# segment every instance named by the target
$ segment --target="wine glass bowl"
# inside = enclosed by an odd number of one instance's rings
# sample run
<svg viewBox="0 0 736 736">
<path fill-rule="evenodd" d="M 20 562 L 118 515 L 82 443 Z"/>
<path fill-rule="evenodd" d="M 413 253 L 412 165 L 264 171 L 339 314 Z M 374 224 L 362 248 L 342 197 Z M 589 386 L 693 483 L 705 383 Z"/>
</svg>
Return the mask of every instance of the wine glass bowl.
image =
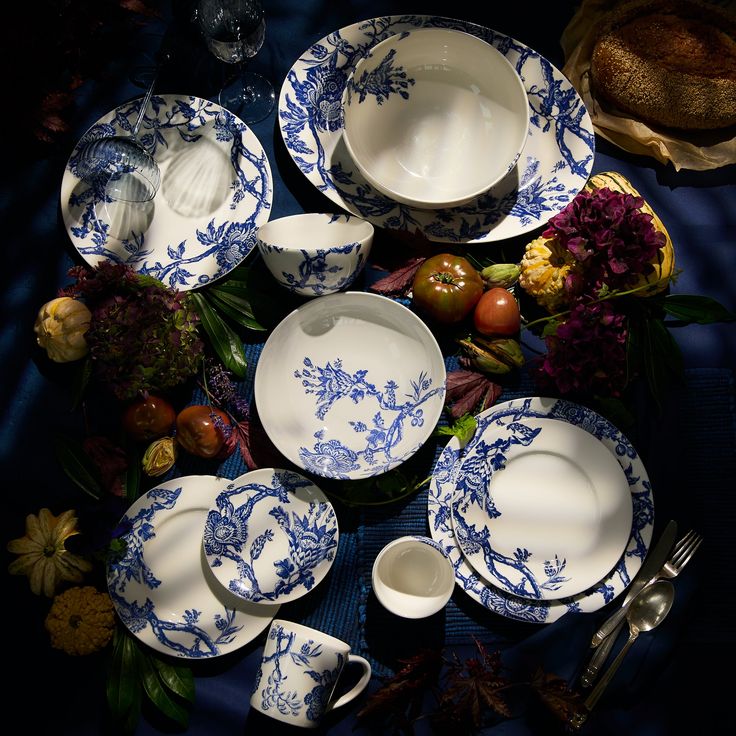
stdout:
<svg viewBox="0 0 736 736">
<path fill-rule="evenodd" d="M 238 71 L 235 81 L 223 85 L 218 96 L 218 103 L 235 114 L 246 123 L 254 123 L 263 119 L 273 110 L 275 94 L 271 83 L 261 75 L 246 69 L 247 62 L 259 52 L 265 40 L 266 24 L 263 8 L 259 0 L 198 0 L 195 9 L 195 18 L 210 53 L 217 59 L 229 65 L 237 65 Z"/>
</svg>

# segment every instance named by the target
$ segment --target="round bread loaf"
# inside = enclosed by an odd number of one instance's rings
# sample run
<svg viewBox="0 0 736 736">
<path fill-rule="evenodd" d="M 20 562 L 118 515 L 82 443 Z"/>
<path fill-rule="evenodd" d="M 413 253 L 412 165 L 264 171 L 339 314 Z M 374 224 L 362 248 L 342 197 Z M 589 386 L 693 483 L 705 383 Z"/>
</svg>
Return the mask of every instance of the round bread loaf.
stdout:
<svg viewBox="0 0 736 736">
<path fill-rule="evenodd" d="M 618 6 L 606 16 L 595 39 L 591 59 L 591 73 L 594 94 L 640 120 L 656 125 L 682 130 L 715 130 L 736 124 L 736 17 L 714 6 L 690 0 L 636 0 Z"/>
</svg>

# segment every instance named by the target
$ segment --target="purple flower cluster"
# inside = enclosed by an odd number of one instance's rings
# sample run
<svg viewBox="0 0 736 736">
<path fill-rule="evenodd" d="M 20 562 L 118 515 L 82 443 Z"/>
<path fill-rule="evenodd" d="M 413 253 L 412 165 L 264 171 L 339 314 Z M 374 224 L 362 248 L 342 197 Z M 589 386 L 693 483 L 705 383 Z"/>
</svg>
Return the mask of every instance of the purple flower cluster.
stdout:
<svg viewBox="0 0 736 736">
<path fill-rule="evenodd" d="M 206 362 L 207 389 L 213 398 L 219 405 L 224 407 L 239 421 L 247 419 L 249 415 L 249 408 L 247 400 L 239 393 L 236 385 L 232 380 L 232 374 L 218 361 L 209 358 Z"/>
<path fill-rule="evenodd" d="M 121 400 L 129 400 L 148 391 L 166 390 L 182 383 L 194 375 L 202 359 L 204 345 L 199 336 L 197 327 L 199 319 L 186 294 L 171 289 L 152 277 L 138 275 L 127 265 L 102 262 L 91 270 L 76 266 L 68 273 L 77 279 L 75 284 L 63 290 L 63 295 L 83 297 L 92 314 L 89 330 L 85 335 L 96 376 Z"/>
<path fill-rule="evenodd" d="M 580 265 L 580 269 L 573 269 L 567 279 L 565 286 L 571 300 L 597 298 L 607 291 L 624 290 L 635 285 L 640 275 L 650 273 L 653 268 L 651 262 L 657 252 L 665 243 L 665 236 L 653 226 L 652 215 L 639 211 L 644 204 L 643 198 L 601 187 L 592 192 L 581 191 L 564 210 L 550 220 L 542 236 L 557 239 L 575 258 Z"/>
<path fill-rule="evenodd" d="M 577 265 L 567 275 L 564 286 L 570 311 L 552 334 L 545 337 L 547 352 L 537 371 L 537 381 L 541 388 L 565 394 L 620 396 L 628 381 L 627 356 L 628 329 L 625 300 L 606 300 L 608 295 L 633 288 L 654 268 L 651 264 L 659 249 L 665 245 L 665 235 L 654 227 L 652 215 L 640 211 L 644 204 L 643 198 L 605 188 L 580 192 L 564 210 L 550 220 L 542 236 L 556 239 L 575 259 Z"/>
<path fill-rule="evenodd" d="M 627 329 L 625 314 L 617 313 L 610 300 L 587 305 L 579 304 L 572 309 L 567 319 L 558 326 L 555 334 L 546 338 L 547 352 L 537 371 L 536 379 L 541 389 L 549 391 L 557 390 L 562 394 L 579 394 L 619 396 L 627 383 L 626 360 Z"/>
</svg>

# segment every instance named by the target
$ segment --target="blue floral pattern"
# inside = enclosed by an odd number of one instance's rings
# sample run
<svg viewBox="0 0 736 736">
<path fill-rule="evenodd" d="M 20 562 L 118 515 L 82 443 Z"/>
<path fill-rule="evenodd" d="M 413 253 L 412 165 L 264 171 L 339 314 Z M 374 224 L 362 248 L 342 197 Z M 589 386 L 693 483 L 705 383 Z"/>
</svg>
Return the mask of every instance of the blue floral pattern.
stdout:
<svg viewBox="0 0 736 736">
<path fill-rule="evenodd" d="M 308 592 L 324 577 L 331 566 L 338 546 L 338 526 L 333 507 L 311 481 L 296 473 L 269 469 L 256 471 L 243 477 L 240 483 L 230 485 L 216 498 L 216 508 L 209 511 L 205 525 L 203 540 L 205 555 L 216 576 L 227 588 L 241 598 L 254 602 L 270 602 L 292 600 Z M 304 500 L 298 493 L 299 489 L 308 489 L 308 500 Z M 240 495 L 239 506 L 233 501 Z"/>
<path fill-rule="evenodd" d="M 174 656 L 196 659 L 217 656 L 229 650 L 243 626 L 236 623 L 237 611 L 223 605 L 220 611 L 215 611 L 210 620 L 205 619 L 203 612 L 194 606 L 177 613 L 172 613 L 170 604 L 162 606 L 163 613 L 159 612 L 153 599 L 162 582 L 146 561 L 146 546 L 157 536 L 157 526 L 166 515 L 176 510 L 181 501 L 182 486 L 156 487 L 136 503 L 120 522 L 120 528 L 124 530 L 120 538 L 124 545 L 124 551 L 108 563 L 107 573 L 108 591 L 123 624 L 133 633 L 139 636 L 149 628 L 154 640 L 149 642 L 161 651 Z M 193 600 L 193 604 L 202 606 L 204 601 Z"/>
<path fill-rule="evenodd" d="M 156 210 L 163 194 L 159 193 L 150 207 L 150 213 L 121 240 L 112 234 L 103 205 L 112 203 L 100 185 L 83 185 L 77 174 L 80 149 L 88 140 L 111 134 L 130 132 L 141 100 L 136 100 L 115 110 L 87 131 L 68 161 L 62 184 L 61 206 L 69 236 L 80 255 L 92 266 L 103 260 L 126 263 L 139 273 L 149 275 L 181 291 L 203 286 L 231 271 L 252 251 L 256 244 L 255 231 L 269 217 L 273 193 L 271 173 L 267 157 L 255 136 L 242 121 L 214 103 L 194 97 L 154 96 L 151 104 L 152 114 L 144 117 L 142 141 L 155 156 L 163 158 L 184 146 L 193 146 L 204 139 L 216 145 L 229 165 L 229 195 L 223 192 L 224 200 L 204 221 L 172 215 L 157 228 Z"/>
<path fill-rule="evenodd" d="M 374 67 L 362 71 L 358 77 L 353 76 L 347 86 L 347 95 L 348 103 L 352 102 L 352 96 L 356 94 L 358 103 L 364 102 L 369 95 L 375 97 L 376 102 L 379 106 L 393 94 L 397 94 L 404 99 L 409 99 L 408 88 L 415 84 L 415 80 L 408 75 L 403 67 L 394 65 L 394 58 L 396 54 L 396 49 L 391 49 Z M 370 59 L 374 55 L 369 52 L 365 58 Z"/>
<path fill-rule="evenodd" d="M 580 427 L 601 440 L 616 457 L 627 478 L 632 497 L 633 509 L 632 527 L 626 549 L 615 567 L 600 583 L 577 595 L 561 599 L 536 601 L 520 598 L 488 584 L 476 574 L 464 557 L 458 544 L 452 522 L 452 506 L 460 468 L 461 446 L 455 437 L 449 441 L 435 464 L 428 495 L 428 515 L 431 535 L 444 549 L 455 567 L 456 581 L 465 592 L 487 609 L 511 619 L 540 623 L 552 623 L 569 611 L 592 612 L 607 604 L 626 589 L 639 569 L 648 551 L 653 529 L 654 511 L 651 485 L 642 462 L 628 439 L 606 419 L 585 407 L 563 400 L 526 398 L 513 400 L 495 406 L 478 416 L 479 421 L 502 428 L 528 418 L 558 418 Z"/>
<path fill-rule="evenodd" d="M 363 368 L 350 373 L 344 369 L 342 359 L 338 358 L 321 366 L 314 364 L 309 357 L 304 357 L 302 369 L 294 371 L 294 377 L 301 382 L 306 394 L 315 396 L 315 417 L 323 421 L 335 403 L 348 399 L 357 405 L 367 401 L 376 404 L 377 410 L 370 419 L 370 424 L 357 420 L 348 422 L 357 436 L 354 449 L 336 439 L 325 440 L 323 429 L 314 433 L 316 441 L 312 448 L 302 446 L 298 453 L 304 469 L 326 477 L 348 479 L 353 471 L 368 469 L 371 474 L 385 472 L 416 452 L 417 448 L 413 446 L 397 455 L 396 451 L 404 435 L 404 430 L 407 422 L 413 427 L 423 427 L 425 419 L 422 405 L 434 398 L 444 396 L 444 386 L 432 386 L 432 380 L 423 372 L 406 387 L 400 387 L 396 381 L 388 378 L 381 389 L 368 380 L 368 371 Z"/>
<path fill-rule="evenodd" d="M 346 658 L 338 652 L 333 655 L 324 652 L 320 644 L 313 641 L 305 641 L 298 649 L 295 645 L 295 636 L 293 632 L 286 632 L 283 627 L 274 622 L 269 632 L 268 639 L 275 641 L 273 654 L 263 656 L 258 677 L 254 685 L 253 694 L 258 694 L 264 672 L 267 672 L 266 682 L 259 695 L 261 710 L 265 712 L 276 711 L 283 716 L 297 718 L 305 708 L 304 717 L 315 724 L 325 711 Z M 303 668 L 304 673 L 316 684 L 302 699 L 298 691 L 288 687 L 288 676 L 283 672 L 281 663 L 287 657 L 295 666 Z"/>
<path fill-rule="evenodd" d="M 584 103 L 567 79 L 551 63 L 527 46 L 507 36 L 469 22 L 433 16 L 409 15 L 374 18 L 333 32 L 308 49 L 287 74 L 279 105 L 279 123 L 287 151 L 310 182 L 339 206 L 383 228 L 421 232 L 431 240 L 447 242 L 489 242 L 516 236 L 537 228 L 565 207 L 584 186 L 592 169 L 594 157 L 594 131 Z M 342 121 L 340 102 L 349 74 L 373 46 L 390 36 L 422 27 L 454 28 L 474 35 L 492 44 L 507 57 L 524 81 L 530 105 L 530 135 L 525 148 L 524 160 L 517 163 L 518 181 L 511 175 L 487 193 L 466 205 L 446 210 L 419 210 L 395 202 L 373 188 L 356 169 L 341 139 Z"/>
</svg>

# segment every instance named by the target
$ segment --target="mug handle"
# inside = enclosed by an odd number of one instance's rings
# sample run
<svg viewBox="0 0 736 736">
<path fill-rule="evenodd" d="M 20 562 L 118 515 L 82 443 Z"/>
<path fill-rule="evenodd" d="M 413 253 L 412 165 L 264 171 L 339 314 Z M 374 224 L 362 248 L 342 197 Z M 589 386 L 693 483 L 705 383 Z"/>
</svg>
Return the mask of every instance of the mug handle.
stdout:
<svg viewBox="0 0 736 736">
<path fill-rule="evenodd" d="M 367 685 L 371 677 L 371 666 L 368 661 L 359 655 L 348 654 L 348 664 L 354 662 L 359 664 L 363 670 L 362 676 L 352 689 L 345 693 L 334 701 L 330 702 L 325 710 L 327 712 L 344 705 L 351 701 L 361 693 Z"/>
</svg>

